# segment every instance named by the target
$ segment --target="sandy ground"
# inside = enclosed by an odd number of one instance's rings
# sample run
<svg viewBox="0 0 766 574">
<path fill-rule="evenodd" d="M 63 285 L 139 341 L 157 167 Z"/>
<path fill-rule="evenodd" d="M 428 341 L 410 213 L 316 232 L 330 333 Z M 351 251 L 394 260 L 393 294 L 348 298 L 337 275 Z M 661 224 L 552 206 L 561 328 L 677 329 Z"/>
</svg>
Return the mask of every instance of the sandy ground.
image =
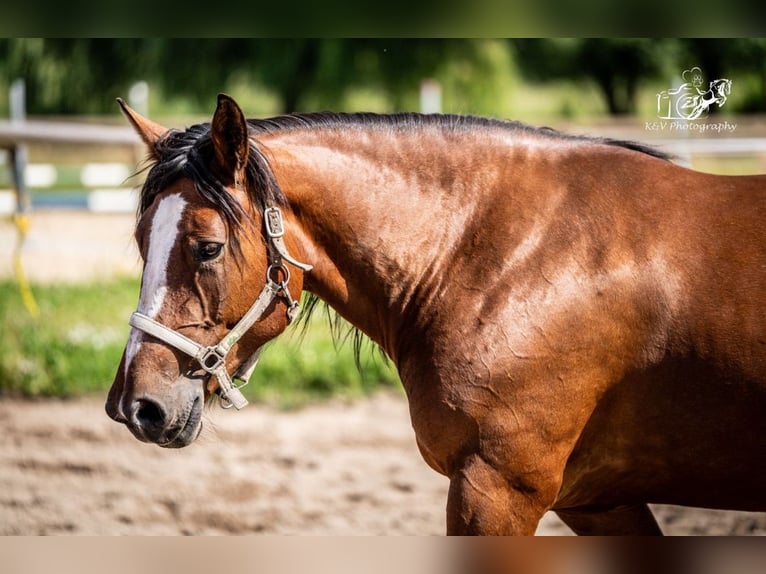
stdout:
<svg viewBox="0 0 766 574">
<path fill-rule="evenodd" d="M 444 532 L 444 511 L 448 481 L 426 466 L 416 448 L 405 401 L 402 395 L 389 393 L 350 403 L 334 401 L 291 412 L 281 412 L 254 404 L 239 412 L 210 408 L 201 439 L 186 449 L 166 450 L 139 442 L 122 426 L 111 421 L 103 412 L 103 398 L 56 401 L 24 401 L 0 398 L 0 534 L 170 534 L 368 534 L 437 535 Z M 136 252 L 131 240 L 134 217 L 63 212 L 36 212 L 24 251 L 25 270 L 32 281 L 75 281 L 138 272 Z M 658 506 L 654 508 L 666 534 L 766 534 L 766 515 Z M 8 220 L 0 220 L 0 277 L 12 275 L 11 255 L 16 232 Z M 541 523 L 538 534 L 567 534 L 571 532 L 551 513 Z"/>
<path fill-rule="evenodd" d="M 0 534 L 93 535 L 216 535 L 241 534 L 364 535 L 437 535 L 443 533 L 447 480 L 427 467 L 417 451 L 405 401 L 399 394 L 388 393 L 353 402 L 331 402 L 288 413 L 253 405 L 237 413 L 210 406 L 200 440 L 183 450 L 166 450 L 139 442 L 123 427 L 104 415 L 102 399 L 94 398 L 69 401 L 0 401 Z M 667 534 L 766 534 L 765 515 L 665 507 L 655 507 Z M 538 534 L 571 534 L 551 513 L 542 521 Z"/>
<path fill-rule="evenodd" d="M 140 271 L 139 258 L 132 236 L 136 217 L 131 214 L 92 214 L 78 211 L 54 210 L 37 210 L 30 217 L 30 228 L 22 249 L 22 261 L 25 273 L 31 282 L 76 282 L 91 279 L 103 279 L 121 275 L 138 275 Z M 14 275 L 13 256 L 18 240 L 17 230 L 8 216 L 2 216 L 0 220 L 0 277 L 10 277 Z"/>
<path fill-rule="evenodd" d="M 288 414 L 253 405 L 238 413 L 210 407 L 200 439 L 187 449 L 166 450 L 136 441 L 124 427 L 106 418 L 101 400 L 35 402 L 3 401 L 0 407 L 0 534 L 436 534 L 443 530 L 443 509 L 447 480 L 428 469 L 418 456 L 402 398 L 383 395 L 353 404 L 331 403 Z"/>
</svg>

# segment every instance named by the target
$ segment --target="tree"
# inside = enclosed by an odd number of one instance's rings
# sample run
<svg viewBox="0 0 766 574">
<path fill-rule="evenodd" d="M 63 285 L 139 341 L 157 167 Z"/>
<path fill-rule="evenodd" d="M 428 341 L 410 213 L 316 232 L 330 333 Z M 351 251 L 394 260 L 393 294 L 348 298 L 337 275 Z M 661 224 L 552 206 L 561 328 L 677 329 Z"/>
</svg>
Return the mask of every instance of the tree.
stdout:
<svg viewBox="0 0 766 574">
<path fill-rule="evenodd" d="M 740 111 L 749 112 L 766 112 L 766 39 L 747 38 L 725 39 L 706 38 L 700 39 L 689 38 L 679 40 L 680 50 L 679 58 L 681 70 L 697 66 L 701 68 L 709 80 L 725 77 L 733 80 L 733 90 L 745 92 Z M 713 114 L 718 111 L 717 106 L 711 106 L 710 110 Z"/>
<path fill-rule="evenodd" d="M 129 39 L 116 41 L 108 39 L 60 39 L 23 38 L 8 40 L 5 46 L 6 60 L 5 74 L 9 82 L 17 78 L 24 78 L 26 86 L 28 112 L 36 114 L 101 113 L 114 110 L 115 97 L 125 92 L 132 83 L 141 76 L 146 62 L 141 56 L 142 40 Z"/>
<path fill-rule="evenodd" d="M 660 70 L 660 60 L 658 56 L 658 41 L 651 39 L 598 39 L 592 38 L 583 40 L 576 55 L 575 62 L 583 71 L 595 81 L 604 96 L 610 114 L 616 115 L 636 113 L 636 94 L 639 80 L 657 75 Z"/>
<path fill-rule="evenodd" d="M 573 79 L 586 78 L 595 82 L 602 94 L 610 114 L 616 115 L 636 113 L 636 95 L 640 80 L 653 77 L 659 74 L 662 62 L 660 55 L 664 42 L 656 39 L 616 39 L 588 38 L 584 39 L 550 39 L 518 40 L 513 43 L 519 55 L 518 62 L 526 77 L 540 81 L 559 79 Z"/>
</svg>

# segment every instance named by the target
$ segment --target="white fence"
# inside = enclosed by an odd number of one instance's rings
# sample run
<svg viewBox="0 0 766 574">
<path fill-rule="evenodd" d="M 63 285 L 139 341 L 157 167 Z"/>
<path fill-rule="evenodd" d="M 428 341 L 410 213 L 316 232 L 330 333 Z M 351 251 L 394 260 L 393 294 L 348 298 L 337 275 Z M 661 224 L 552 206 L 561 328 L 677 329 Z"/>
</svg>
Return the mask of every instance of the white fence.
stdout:
<svg viewBox="0 0 766 574">
<path fill-rule="evenodd" d="M 0 121 L 0 149 L 5 150 L 9 169 L 12 175 L 14 190 L 0 190 L 0 213 L 11 213 L 23 207 L 28 208 L 30 204 L 29 188 L 45 188 L 55 186 L 60 178 L 58 168 L 50 164 L 26 164 L 25 145 L 39 143 L 68 145 L 77 144 L 90 144 L 129 147 L 135 150 L 140 147 L 140 139 L 130 127 L 123 127 L 67 122 L 49 122 L 18 120 Z M 95 211 L 134 211 L 136 203 L 136 191 L 125 185 L 132 168 L 124 164 L 103 163 L 82 165 L 77 183 L 80 188 L 88 190 L 86 203 L 88 209 Z"/>
<path fill-rule="evenodd" d="M 72 174 L 72 167 L 68 165 L 67 173 L 62 174 L 60 168 L 52 164 L 26 164 L 24 171 L 24 181 L 27 189 L 33 193 L 39 190 L 64 189 L 77 191 L 77 203 L 71 207 L 84 208 L 96 212 L 135 212 L 138 200 L 138 191 L 128 183 L 135 167 L 122 163 L 88 163 L 73 169 L 79 173 Z M 0 189 L 0 214 L 9 214 L 17 209 L 17 190 Z M 66 201 L 56 203 L 56 198 L 64 195 L 55 191 L 48 194 L 50 205 L 66 205 Z"/>
</svg>

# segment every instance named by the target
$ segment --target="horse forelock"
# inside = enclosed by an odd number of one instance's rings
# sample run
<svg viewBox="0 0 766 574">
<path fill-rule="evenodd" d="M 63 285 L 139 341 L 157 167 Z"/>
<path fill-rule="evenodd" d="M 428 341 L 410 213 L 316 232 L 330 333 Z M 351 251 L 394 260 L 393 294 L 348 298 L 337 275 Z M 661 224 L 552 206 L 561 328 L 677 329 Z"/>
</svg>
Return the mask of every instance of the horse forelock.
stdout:
<svg viewBox="0 0 766 574">
<path fill-rule="evenodd" d="M 179 179 L 186 178 L 192 181 L 195 192 L 220 213 L 227 225 L 235 242 L 243 220 L 251 216 L 227 189 L 227 184 L 212 167 L 214 155 L 213 143 L 209 122 L 192 126 L 184 130 L 170 130 L 157 142 L 153 162 L 149 164 L 146 178 L 140 194 L 138 220 L 145 213 L 160 194 Z M 247 164 L 245 168 L 245 190 L 253 207 L 261 214 L 267 206 L 286 204 L 286 198 L 277 181 L 266 157 L 257 144 L 251 138 Z"/>
</svg>

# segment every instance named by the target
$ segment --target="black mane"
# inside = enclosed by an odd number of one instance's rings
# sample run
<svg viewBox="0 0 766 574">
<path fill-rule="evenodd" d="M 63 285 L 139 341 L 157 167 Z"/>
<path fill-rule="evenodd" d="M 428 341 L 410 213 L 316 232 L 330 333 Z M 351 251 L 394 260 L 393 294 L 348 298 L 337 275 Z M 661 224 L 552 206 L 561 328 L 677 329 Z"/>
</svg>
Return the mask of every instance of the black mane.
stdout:
<svg viewBox="0 0 766 574">
<path fill-rule="evenodd" d="M 226 184 L 210 167 L 214 151 L 209 122 L 192 126 L 183 131 L 170 129 L 158 142 L 155 147 L 156 160 L 150 166 L 140 194 L 139 217 L 148 209 L 158 194 L 181 177 L 187 177 L 192 180 L 198 193 L 222 214 L 234 238 L 243 218 L 248 216 L 230 193 L 225 192 Z M 256 143 L 251 140 L 246 169 L 247 189 L 253 205 L 261 212 L 268 206 L 285 205 L 287 201 L 273 174 L 271 167 Z"/>
<path fill-rule="evenodd" d="M 428 127 L 451 131 L 466 130 L 497 129 L 510 130 L 526 134 L 539 135 L 567 141 L 576 141 L 610 145 L 624 148 L 669 161 L 672 156 L 651 146 L 635 141 L 602 137 L 569 134 L 547 127 L 536 127 L 517 121 L 468 115 L 446 114 L 424 114 L 407 112 L 387 114 L 367 113 L 313 112 L 285 115 L 264 119 L 252 119 L 247 122 L 253 134 L 265 133 L 270 134 L 275 132 L 317 128 L 384 128 L 403 131 Z"/>
</svg>

